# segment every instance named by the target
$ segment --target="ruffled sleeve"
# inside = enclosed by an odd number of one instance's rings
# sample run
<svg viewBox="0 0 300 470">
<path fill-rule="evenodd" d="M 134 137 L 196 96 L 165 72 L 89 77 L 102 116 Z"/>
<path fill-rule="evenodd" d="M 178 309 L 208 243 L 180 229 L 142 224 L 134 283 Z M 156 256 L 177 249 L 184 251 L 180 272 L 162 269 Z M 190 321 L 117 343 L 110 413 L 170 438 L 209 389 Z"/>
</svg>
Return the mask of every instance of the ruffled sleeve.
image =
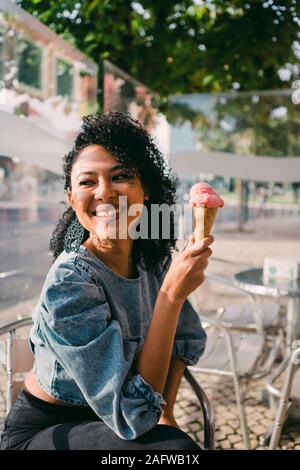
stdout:
<svg viewBox="0 0 300 470">
<path fill-rule="evenodd" d="M 206 342 L 206 334 L 201 325 L 200 319 L 188 300 L 186 300 L 183 305 L 180 315 L 178 323 L 172 351 L 172 356 L 183 360 L 188 365 L 193 365 L 197 363 L 204 351 Z"/>
</svg>

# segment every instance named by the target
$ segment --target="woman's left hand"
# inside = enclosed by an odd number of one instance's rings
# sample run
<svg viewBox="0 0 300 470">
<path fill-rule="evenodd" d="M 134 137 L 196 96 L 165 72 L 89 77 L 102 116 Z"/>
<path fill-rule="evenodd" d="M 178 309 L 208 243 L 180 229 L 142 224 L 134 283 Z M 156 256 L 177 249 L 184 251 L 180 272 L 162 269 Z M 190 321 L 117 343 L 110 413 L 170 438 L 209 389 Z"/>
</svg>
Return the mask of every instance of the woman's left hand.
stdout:
<svg viewBox="0 0 300 470">
<path fill-rule="evenodd" d="M 159 424 L 163 424 L 172 426 L 177 428 L 180 429 L 173 415 L 173 414 L 168 413 L 170 414 L 162 414 L 158 423 Z"/>
</svg>

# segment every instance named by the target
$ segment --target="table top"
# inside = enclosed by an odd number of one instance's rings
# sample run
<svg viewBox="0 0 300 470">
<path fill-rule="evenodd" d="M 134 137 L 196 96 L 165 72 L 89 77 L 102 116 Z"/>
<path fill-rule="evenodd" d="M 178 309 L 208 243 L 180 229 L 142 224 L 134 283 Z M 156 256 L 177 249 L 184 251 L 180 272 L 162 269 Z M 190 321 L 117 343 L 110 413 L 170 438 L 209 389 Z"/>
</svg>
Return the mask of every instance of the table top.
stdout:
<svg viewBox="0 0 300 470">
<path fill-rule="evenodd" d="M 239 272 L 234 275 L 235 283 L 238 287 L 244 290 L 253 294 L 276 297 L 286 295 L 300 296 L 300 280 L 293 280 L 277 279 L 273 277 L 267 276 L 269 277 L 263 277 L 263 269 L 251 269 Z"/>
</svg>

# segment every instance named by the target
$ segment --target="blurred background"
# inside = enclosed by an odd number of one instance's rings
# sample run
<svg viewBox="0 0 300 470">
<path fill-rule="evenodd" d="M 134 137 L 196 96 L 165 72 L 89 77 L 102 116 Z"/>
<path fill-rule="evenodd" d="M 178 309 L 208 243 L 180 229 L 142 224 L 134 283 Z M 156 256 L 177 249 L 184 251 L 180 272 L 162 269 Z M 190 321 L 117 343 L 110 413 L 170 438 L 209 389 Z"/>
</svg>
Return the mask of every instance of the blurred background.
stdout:
<svg viewBox="0 0 300 470">
<path fill-rule="evenodd" d="M 178 176 L 178 203 L 188 203 L 190 187 L 196 182 L 205 181 L 213 185 L 225 199 L 225 207 L 218 212 L 213 231 L 216 237 L 205 283 L 194 293 L 192 301 L 199 313 L 215 319 L 222 327 L 242 330 L 231 338 L 240 371 L 229 377 L 228 349 L 221 348 L 224 330 L 209 337 L 204 362 L 213 356 L 209 372 L 217 373 L 217 378 L 206 373 L 196 376 L 214 404 L 217 447 L 222 449 L 261 448 L 267 444 L 266 431 L 272 424 L 276 411 L 269 409 L 265 381 L 275 359 L 279 363 L 300 333 L 300 256 L 300 3 L 295 0 L 181 0 L 90 0 L 69 0 L 50 2 L 46 0 L 0 0 L 0 327 L 10 321 L 30 316 L 52 261 L 48 247 L 51 234 L 61 213 L 66 207 L 62 176 L 62 157 L 72 146 L 84 115 L 103 110 L 128 112 L 148 129 L 162 151 L 168 168 Z M 175 411 L 179 425 L 196 440 L 203 441 L 203 429 L 199 423 L 199 408 L 182 382 Z M 280 442 L 281 448 L 300 448 L 299 430 L 284 435 Z M 178 218 L 178 224 L 186 237 L 193 229 L 192 209 L 189 205 L 185 220 Z M 4 417 L 4 377 L 0 389 L 0 415 Z M 272 275 L 269 285 L 261 278 L 265 266 Z M 241 404 L 238 389 L 239 379 L 247 393 Z M 266 361 L 268 368 L 262 372 L 262 361 L 269 350 L 275 354 Z M 0 340 L 0 364 L 5 361 L 5 343 Z M 278 278 L 285 272 L 284 288 L 278 287 Z M 298 425 L 300 414 L 300 375 L 298 385 Z M 271 348 L 274 342 L 280 347 L 274 352 Z M 285 257 L 281 262 L 273 261 L 278 256 Z"/>
<path fill-rule="evenodd" d="M 278 249 L 285 254 L 299 255 L 300 169 L 300 83 L 299 4 L 295 1 L 167 1 L 145 0 L 140 2 L 108 1 L 86 1 L 0 0 L 0 324 L 13 315 L 29 311 L 40 290 L 51 260 L 48 250 L 49 237 L 64 206 L 61 173 L 62 156 L 70 147 L 79 130 L 82 116 L 97 110 L 117 110 L 129 113 L 143 123 L 156 139 L 169 166 L 178 176 L 178 202 L 187 203 L 190 187 L 198 180 L 210 182 L 225 197 L 225 208 L 219 211 L 215 225 L 215 232 L 220 235 L 216 255 L 258 265 L 269 252 L 273 254 L 270 244 L 260 250 L 256 242 L 257 258 L 247 257 L 248 250 L 235 249 L 237 239 L 243 241 L 258 239 L 286 241 Z M 186 235 L 192 230 L 192 212 L 183 227 Z"/>
</svg>

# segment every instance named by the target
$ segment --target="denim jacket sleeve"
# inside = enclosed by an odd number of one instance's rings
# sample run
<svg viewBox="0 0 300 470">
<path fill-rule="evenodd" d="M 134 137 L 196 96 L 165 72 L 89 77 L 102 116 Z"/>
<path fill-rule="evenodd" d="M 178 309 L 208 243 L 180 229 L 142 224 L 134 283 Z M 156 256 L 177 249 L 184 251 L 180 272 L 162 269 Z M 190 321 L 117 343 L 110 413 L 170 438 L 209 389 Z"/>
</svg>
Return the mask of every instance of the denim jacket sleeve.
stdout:
<svg viewBox="0 0 300 470">
<path fill-rule="evenodd" d="M 132 366 L 138 345 L 136 340 L 124 339 L 119 321 L 113 319 L 103 289 L 85 276 L 69 261 L 60 266 L 55 277 L 51 281 L 45 291 L 39 322 L 47 346 L 53 353 L 66 372 L 75 380 L 86 401 L 99 417 L 121 438 L 127 440 L 135 439 L 155 426 L 158 422 L 165 402 L 161 394 L 153 390 L 152 386 L 145 381 L 141 375 L 133 370 Z"/>
<path fill-rule="evenodd" d="M 188 300 L 185 300 L 180 314 L 175 337 L 173 347 L 172 356 L 182 359 L 187 365 L 193 365 L 197 363 L 205 348 L 206 340 L 206 334 L 201 325 L 200 319 Z"/>
</svg>

